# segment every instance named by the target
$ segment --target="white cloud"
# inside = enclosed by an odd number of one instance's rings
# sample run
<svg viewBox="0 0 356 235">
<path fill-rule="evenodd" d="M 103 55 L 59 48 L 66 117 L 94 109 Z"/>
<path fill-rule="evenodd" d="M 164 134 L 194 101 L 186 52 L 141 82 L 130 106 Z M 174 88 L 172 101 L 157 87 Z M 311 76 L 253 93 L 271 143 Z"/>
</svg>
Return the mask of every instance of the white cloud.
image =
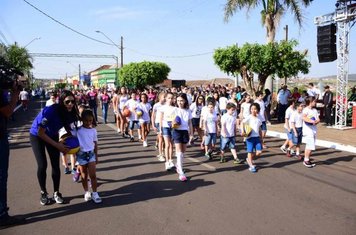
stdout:
<svg viewBox="0 0 356 235">
<path fill-rule="evenodd" d="M 116 7 L 112 7 L 98 10 L 94 12 L 94 16 L 99 18 L 108 20 L 115 19 L 135 19 L 139 17 L 142 17 L 148 14 L 151 14 L 152 12 L 140 10 L 134 10 L 123 7 L 118 6 Z"/>
</svg>

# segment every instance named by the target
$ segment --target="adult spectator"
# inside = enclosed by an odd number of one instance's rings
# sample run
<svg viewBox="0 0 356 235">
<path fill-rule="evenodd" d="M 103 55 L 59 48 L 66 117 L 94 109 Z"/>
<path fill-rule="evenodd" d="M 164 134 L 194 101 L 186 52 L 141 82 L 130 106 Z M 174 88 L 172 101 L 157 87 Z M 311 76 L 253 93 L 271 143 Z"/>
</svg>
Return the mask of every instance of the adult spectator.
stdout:
<svg viewBox="0 0 356 235">
<path fill-rule="evenodd" d="M 354 86 L 351 90 L 351 95 L 349 99 L 347 100 L 350 101 L 356 101 L 356 86 Z"/>
<path fill-rule="evenodd" d="M 87 98 L 90 109 L 92 109 L 94 113 L 95 119 L 97 120 L 94 120 L 98 123 L 97 109 L 98 105 L 98 94 L 96 90 L 95 92 L 95 88 L 93 85 L 90 90 L 87 94 Z"/>
<path fill-rule="evenodd" d="M 272 101 L 271 103 L 272 97 L 272 95 L 270 90 L 269 89 L 265 89 L 265 96 L 264 94 L 263 100 L 265 104 L 265 110 L 267 118 L 266 122 L 268 123 L 266 124 L 270 124 L 271 116 L 271 107 Z"/>
<path fill-rule="evenodd" d="M 29 93 L 27 92 L 25 88 L 23 88 L 23 89 L 19 94 L 19 100 L 20 100 L 24 111 L 26 111 L 28 108 L 29 97 Z"/>
<path fill-rule="evenodd" d="M 7 185 L 9 162 L 9 153 L 10 155 L 9 146 L 7 128 L 7 119 L 11 116 L 13 112 L 19 97 L 19 91 L 15 83 L 12 89 L 10 102 L 7 98 L 8 91 L 0 87 L 0 229 L 19 224 L 26 222 L 23 218 L 19 218 L 14 216 L 9 216 L 8 211 L 9 209 L 7 203 Z"/>
<path fill-rule="evenodd" d="M 291 92 L 287 89 L 287 85 L 283 85 L 282 89 L 278 92 L 277 98 L 278 106 L 278 122 L 280 123 L 284 122 L 285 114 L 285 112 L 288 107 L 288 99 L 290 98 L 291 94 Z"/>
<path fill-rule="evenodd" d="M 318 90 L 314 85 L 313 83 L 309 83 L 308 86 L 308 91 L 307 89 L 308 97 L 314 97 L 316 101 L 317 100 L 318 100 L 320 95 L 320 91 L 318 91 Z"/>
<path fill-rule="evenodd" d="M 298 101 L 301 96 L 301 93 L 300 95 L 299 91 L 297 87 L 294 87 L 292 95 L 292 98 L 297 101 L 297 99 Z"/>
<path fill-rule="evenodd" d="M 323 100 L 325 115 L 325 122 L 327 126 L 331 126 L 332 124 L 332 118 L 331 118 L 333 103 L 333 94 L 330 90 L 330 88 L 327 84 L 324 88 L 324 93 Z"/>
</svg>

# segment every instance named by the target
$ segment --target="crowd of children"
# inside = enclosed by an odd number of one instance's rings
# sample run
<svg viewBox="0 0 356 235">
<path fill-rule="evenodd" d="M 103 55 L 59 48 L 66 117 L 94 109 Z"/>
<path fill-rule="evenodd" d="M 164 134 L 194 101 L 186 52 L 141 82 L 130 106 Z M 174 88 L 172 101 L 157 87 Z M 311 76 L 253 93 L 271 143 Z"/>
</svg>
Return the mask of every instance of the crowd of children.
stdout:
<svg viewBox="0 0 356 235">
<path fill-rule="evenodd" d="M 216 87 L 209 89 L 193 89 L 187 88 L 162 90 L 155 92 L 151 90 L 129 90 L 122 87 L 114 91 L 90 89 L 89 93 L 79 92 L 69 93 L 57 102 L 53 99 L 37 118 L 34 122 L 32 134 L 36 136 L 38 131 L 48 127 L 48 121 L 55 118 L 46 113 L 54 112 L 52 106 L 63 107 L 58 111 L 72 113 L 74 122 L 69 124 L 60 119 L 62 125 L 51 124 L 53 137 L 41 139 L 63 152 L 69 151 L 65 145 L 52 142 L 55 131 L 64 137 L 69 134 L 77 136 L 80 144 L 80 151 L 75 155 L 70 155 L 70 165 L 67 160 L 67 154 L 62 154 L 62 162 L 66 174 L 73 173 L 73 181 L 78 182 L 80 177 L 84 191 L 84 201 L 92 200 L 96 203 L 101 203 L 101 198 L 97 192 L 96 167 L 98 160 L 98 139 L 95 127 L 98 123 L 96 108 L 102 106 L 104 123 L 108 122 L 107 118 L 110 107 L 114 111 L 117 132 L 130 141 L 141 141 L 144 148 L 149 146 L 147 136 L 152 129 L 156 135 L 155 144 L 149 143 L 158 150 L 157 159 L 163 163 L 166 171 L 176 170 L 179 181 L 187 181 L 183 165 L 187 146 L 194 146 L 196 140 L 203 151 L 202 156 L 211 161 L 216 157 L 220 159 L 220 163 L 226 163 L 226 149 L 230 149 L 234 164 L 242 164 L 246 161 L 252 174 L 257 172 L 256 159 L 261 156 L 263 149 L 267 148 L 265 137 L 267 130 L 267 118 L 265 98 L 262 92 L 257 92 L 255 100 L 242 89 L 236 88 L 228 92 L 225 87 Z M 309 168 L 316 166 L 309 157 L 315 149 L 316 125 L 320 122 L 313 97 L 308 97 L 303 104 L 289 99 L 289 106 L 285 114 L 285 127 L 288 138 L 280 149 L 289 157 L 293 156 L 302 160 L 300 147 L 304 137 L 306 142 L 303 164 Z M 246 147 L 247 159 L 242 159 L 236 148 L 236 139 L 240 134 Z M 41 204 L 45 205 L 49 201 L 42 175 L 38 175 L 41 188 Z M 58 190 L 60 183 L 56 182 L 56 203 L 64 203 Z M 44 159 L 39 150 L 33 149 L 37 159 Z M 77 110 L 78 118 L 74 115 L 73 110 Z M 216 149 L 219 141 L 220 148 Z"/>
</svg>

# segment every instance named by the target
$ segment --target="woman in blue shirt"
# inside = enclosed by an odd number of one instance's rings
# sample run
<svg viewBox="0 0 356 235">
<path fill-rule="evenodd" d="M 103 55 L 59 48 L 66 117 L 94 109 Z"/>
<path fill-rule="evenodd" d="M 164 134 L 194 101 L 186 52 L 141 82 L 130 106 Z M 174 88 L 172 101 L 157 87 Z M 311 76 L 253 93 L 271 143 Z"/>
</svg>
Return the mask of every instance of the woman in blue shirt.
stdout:
<svg viewBox="0 0 356 235">
<path fill-rule="evenodd" d="M 33 122 L 30 131 L 30 141 L 36 160 L 38 166 L 37 171 L 37 176 L 41 190 L 41 196 L 40 201 L 41 205 L 48 205 L 51 201 L 48 195 L 46 187 L 46 178 L 47 160 L 45 150 L 48 152 L 52 168 L 52 176 L 54 192 L 53 197 L 56 203 L 61 204 L 64 202 L 61 193 L 59 192 L 60 178 L 60 152 L 65 153 L 69 151 L 69 150 L 63 143 L 59 142 L 59 137 L 58 132 L 63 126 L 70 134 L 70 124 L 72 123 L 76 124 L 76 121 L 79 120 L 78 109 L 75 102 L 75 98 L 71 91 L 63 90 L 61 94 L 58 104 L 54 104 L 48 107 L 45 107 L 37 116 Z"/>
</svg>

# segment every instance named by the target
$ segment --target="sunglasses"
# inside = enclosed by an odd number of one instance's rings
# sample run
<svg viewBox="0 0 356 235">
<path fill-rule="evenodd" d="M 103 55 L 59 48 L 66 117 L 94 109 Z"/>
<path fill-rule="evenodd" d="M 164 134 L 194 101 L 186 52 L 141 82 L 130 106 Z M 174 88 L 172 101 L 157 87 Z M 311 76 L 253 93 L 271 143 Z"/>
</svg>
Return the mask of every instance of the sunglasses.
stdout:
<svg viewBox="0 0 356 235">
<path fill-rule="evenodd" d="M 76 102 L 73 100 L 67 100 L 63 102 L 68 105 L 70 103 L 74 104 Z"/>
</svg>

